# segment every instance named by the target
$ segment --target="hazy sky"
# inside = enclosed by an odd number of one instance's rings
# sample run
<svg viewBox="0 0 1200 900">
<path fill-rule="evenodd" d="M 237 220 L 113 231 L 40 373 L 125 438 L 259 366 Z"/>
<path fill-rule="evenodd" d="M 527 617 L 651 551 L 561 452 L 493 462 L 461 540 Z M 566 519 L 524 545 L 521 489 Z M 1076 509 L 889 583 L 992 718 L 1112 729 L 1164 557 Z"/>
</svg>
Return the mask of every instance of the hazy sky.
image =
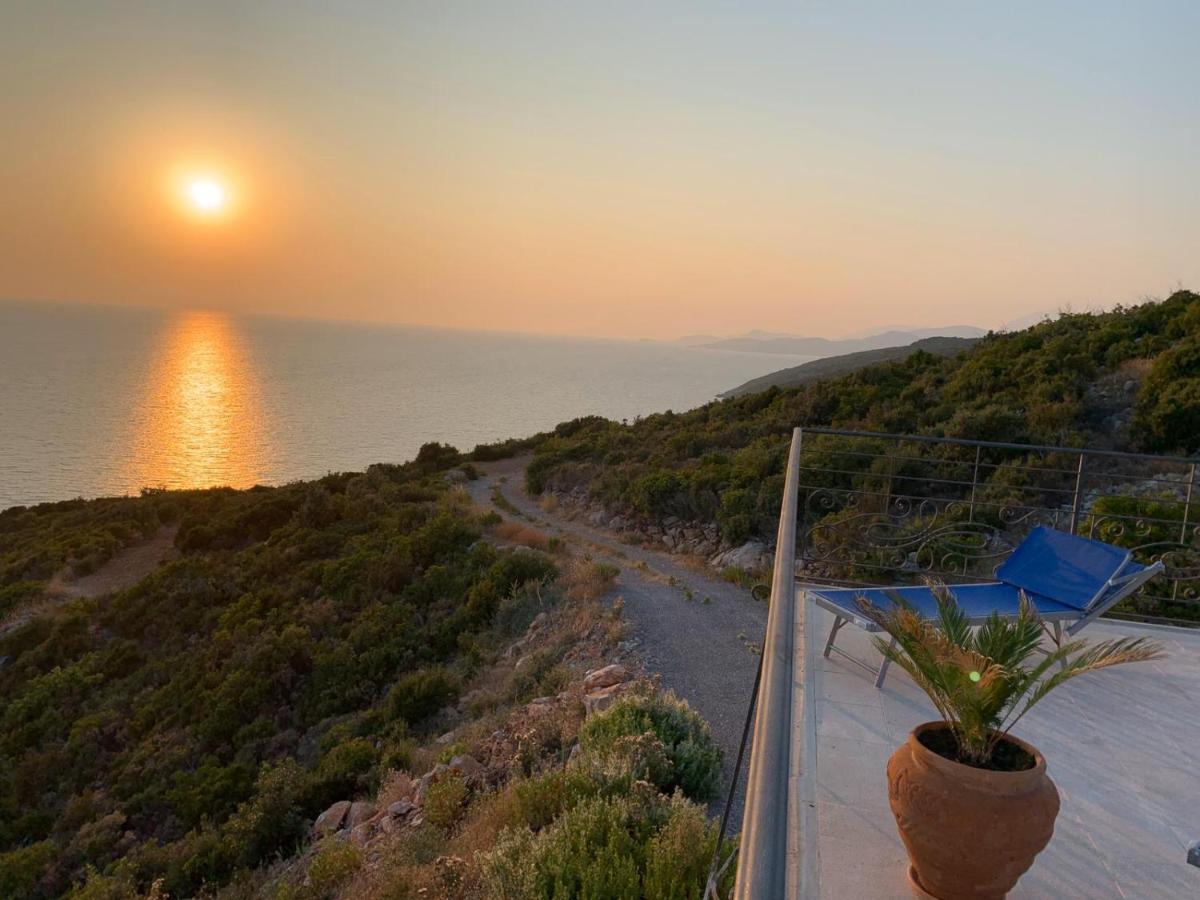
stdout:
<svg viewBox="0 0 1200 900">
<path fill-rule="evenodd" d="M 740 332 L 752 327 L 833 335 L 877 325 L 1001 324 L 1032 311 L 1127 302 L 1200 281 L 1200 3 L 705 3 L 699 2 L 381 3 L 65 2 L 7 0 L 0 16 L 0 298 L 189 306 L 481 328 L 634 336 Z M 212 222 L 188 211 L 171 179 L 194 171 L 217 177 L 233 203 Z"/>
</svg>

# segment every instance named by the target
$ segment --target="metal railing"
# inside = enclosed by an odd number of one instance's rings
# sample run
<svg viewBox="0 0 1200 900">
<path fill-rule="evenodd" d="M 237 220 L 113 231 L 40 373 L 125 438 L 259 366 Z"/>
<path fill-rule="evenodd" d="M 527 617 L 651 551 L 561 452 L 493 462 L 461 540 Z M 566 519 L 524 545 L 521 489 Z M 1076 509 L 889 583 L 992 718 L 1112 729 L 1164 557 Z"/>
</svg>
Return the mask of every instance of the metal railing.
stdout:
<svg viewBox="0 0 1200 900">
<path fill-rule="evenodd" d="M 797 843 L 795 799 L 791 791 L 795 668 L 796 602 L 794 579 L 798 490 L 797 474 L 801 449 L 800 429 L 793 430 L 779 524 L 757 706 L 753 730 L 750 763 L 734 897 L 743 900 L 768 897 L 779 898 L 797 896 L 790 887 L 794 875 L 787 864 L 789 849 Z"/>
<path fill-rule="evenodd" d="M 924 579 L 986 580 L 1034 525 L 1044 525 L 1131 548 L 1140 561 L 1163 560 L 1167 571 L 1109 615 L 1174 624 L 1200 621 L 1200 494 L 1196 491 L 1197 460 L 1099 450 L 815 428 L 806 428 L 798 467 L 799 519 L 796 556 L 800 576 L 808 581 L 852 584 L 891 583 Z"/>
</svg>

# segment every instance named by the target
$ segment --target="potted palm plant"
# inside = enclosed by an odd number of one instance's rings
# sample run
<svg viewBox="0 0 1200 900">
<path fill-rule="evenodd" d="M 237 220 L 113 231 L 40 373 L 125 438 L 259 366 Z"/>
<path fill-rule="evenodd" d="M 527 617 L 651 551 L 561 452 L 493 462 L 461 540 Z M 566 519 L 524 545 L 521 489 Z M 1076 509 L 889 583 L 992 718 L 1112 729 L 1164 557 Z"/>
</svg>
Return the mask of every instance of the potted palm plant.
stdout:
<svg viewBox="0 0 1200 900">
<path fill-rule="evenodd" d="M 1037 657 L 1045 631 L 1033 604 L 1023 595 L 1017 618 L 1004 620 L 996 614 L 975 629 L 945 587 L 934 587 L 940 614 L 927 621 L 895 595 L 895 607 L 883 609 L 860 597 L 860 607 L 893 641 L 874 639 L 883 656 L 903 668 L 928 695 L 942 719 L 917 726 L 888 760 L 889 802 L 910 859 L 909 878 L 918 889 L 941 900 L 1001 900 L 1050 840 L 1059 807 L 1058 791 L 1046 773 L 1046 762 L 1039 750 L 1011 735 L 1009 730 L 1052 689 L 1079 675 L 1122 663 L 1160 658 L 1160 645 L 1144 638 L 1125 638 L 1091 644 L 1079 640 L 1063 642 Z"/>
</svg>

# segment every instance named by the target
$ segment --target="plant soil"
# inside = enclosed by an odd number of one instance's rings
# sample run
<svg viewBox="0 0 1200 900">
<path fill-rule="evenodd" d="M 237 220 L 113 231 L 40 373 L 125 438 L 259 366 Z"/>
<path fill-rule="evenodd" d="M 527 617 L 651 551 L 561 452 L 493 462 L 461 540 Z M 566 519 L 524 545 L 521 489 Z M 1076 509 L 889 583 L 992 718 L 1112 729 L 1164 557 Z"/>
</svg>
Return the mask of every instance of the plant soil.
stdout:
<svg viewBox="0 0 1200 900">
<path fill-rule="evenodd" d="M 1035 766 L 1035 757 L 1014 743 L 1002 737 L 997 743 L 990 759 L 982 765 L 968 759 L 961 751 L 957 737 L 949 727 L 926 730 L 918 735 L 918 740 L 928 749 L 947 759 L 977 768 L 995 771 L 1013 772 L 1026 770 Z"/>
</svg>

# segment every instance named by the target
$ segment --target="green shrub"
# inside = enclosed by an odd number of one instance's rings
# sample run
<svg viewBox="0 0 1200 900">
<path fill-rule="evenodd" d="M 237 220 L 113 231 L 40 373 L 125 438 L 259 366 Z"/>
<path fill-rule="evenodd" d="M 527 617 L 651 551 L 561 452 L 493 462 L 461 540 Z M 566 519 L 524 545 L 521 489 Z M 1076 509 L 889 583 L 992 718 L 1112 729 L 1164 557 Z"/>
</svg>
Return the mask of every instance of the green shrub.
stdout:
<svg viewBox="0 0 1200 900">
<path fill-rule="evenodd" d="M 309 778 L 308 805 L 314 808 L 323 808 L 339 799 L 369 793 L 377 786 L 376 769 L 379 754 L 372 741 L 365 738 L 352 738 L 336 745 L 322 756 L 317 766 Z"/>
<path fill-rule="evenodd" d="M 459 680 L 445 668 L 430 668 L 416 671 L 400 678 L 391 688 L 386 701 L 387 714 L 393 718 L 399 718 L 410 724 L 417 724 L 455 700 L 460 689 Z"/>
<path fill-rule="evenodd" d="M 31 900 L 43 896 L 39 886 L 46 869 L 56 857 L 56 852 L 52 841 L 46 840 L 0 854 L 0 896 L 14 900 Z"/>
<path fill-rule="evenodd" d="M 670 800 L 643 784 L 623 793 L 582 799 L 537 834 L 525 828 L 505 829 L 492 851 L 481 857 L 482 874 L 490 896 L 507 900 L 555 900 L 559 898 L 591 898 L 613 900 L 641 897 L 657 900 L 699 900 L 704 891 L 708 865 L 716 842 L 716 828 L 706 824 L 702 809 L 678 795 Z M 727 873 L 720 887 L 728 893 L 733 872 Z"/>
<path fill-rule="evenodd" d="M 316 897 L 324 897 L 332 895 L 337 887 L 341 885 L 360 868 L 362 861 L 360 852 L 353 846 L 336 839 L 326 839 L 314 855 L 308 867 L 309 894 Z"/>
<path fill-rule="evenodd" d="M 656 778 L 653 783 L 668 793 L 678 787 L 691 799 L 704 802 L 715 796 L 721 781 L 722 752 L 712 738 L 707 723 L 683 701 L 669 693 L 653 695 L 632 694 L 623 698 L 606 711 L 588 720 L 580 731 L 580 745 L 586 753 L 599 760 L 609 755 L 629 752 L 629 744 L 621 739 L 641 736 L 649 731 L 660 741 L 669 765 L 665 769 L 645 763 Z"/>
<path fill-rule="evenodd" d="M 649 843 L 642 896 L 646 900 L 701 900 L 717 840 L 718 829 L 715 824 L 707 821 L 701 808 L 685 801 L 677 795 L 672 801 L 667 821 Z M 736 869 L 730 865 L 717 883 L 717 897 L 731 896 Z M 722 862 L 735 848 L 728 841 L 722 852 Z"/>
<path fill-rule="evenodd" d="M 512 806 L 516 819 L 505 824 L 525 827 L 538 832 L 549 825 L 565 811 L 573 807 L 583 800 L 597 796 L 601 790 L 601 785 L 589 772 L 577 767 L 555 769 L 541 775 L 515 782 L 509 789 L 512 794 Z"/>
<path fill-rule="evenodd" d="M 430 784 L 423 807 L 426 820 L 432 824 L 447 829 L 456 824 L 463 814 L 469 791 L 465 781 L 457 775 L 447 775 Z"/>
<path fill-rule="evenodd" d="M 1141 387 L 1135 409 L 1134 426 L 1140 433 L 1146 446 L 1153 449 L 1192 453 L 1200 448 L 1200 334 L 1192 334 L 1159 356 L 1152 366 Z"/>
</svg>

